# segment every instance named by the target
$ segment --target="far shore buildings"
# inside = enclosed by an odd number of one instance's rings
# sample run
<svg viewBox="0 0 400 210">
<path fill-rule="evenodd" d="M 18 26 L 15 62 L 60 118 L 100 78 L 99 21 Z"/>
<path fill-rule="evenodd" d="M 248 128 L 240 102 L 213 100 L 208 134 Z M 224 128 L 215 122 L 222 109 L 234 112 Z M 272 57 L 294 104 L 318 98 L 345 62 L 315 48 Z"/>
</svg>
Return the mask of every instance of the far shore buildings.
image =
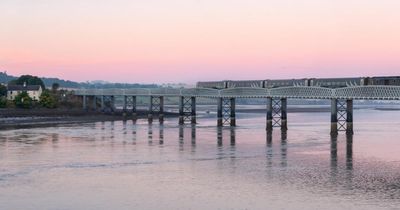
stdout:
<svg viewBox="0 0 400 210">
<path fill-rule="evenodd" d="M 7 99 L 10 100 L 14 100 L 17 95 L 24 91 L 26 91 L 28 94 L 31 99 L 39 101 L 39 98 L 43 91 L 41 86 L 39 85 L 29 85 L 23 84 L 25 85 L 8 85 L 7 89 Z"/>
</svg>

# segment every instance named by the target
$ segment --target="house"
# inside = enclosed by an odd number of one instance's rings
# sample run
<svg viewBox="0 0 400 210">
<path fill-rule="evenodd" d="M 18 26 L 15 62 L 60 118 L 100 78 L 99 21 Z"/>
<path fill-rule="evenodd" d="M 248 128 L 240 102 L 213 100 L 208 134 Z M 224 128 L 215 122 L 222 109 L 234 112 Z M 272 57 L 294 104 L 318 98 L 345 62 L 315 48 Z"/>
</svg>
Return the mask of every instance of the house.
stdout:
<svg viewBox="0 0 400 210">
<path fill-rule="evenodd" d="M 7 99 L 10 100 L 14 100 L 16 96 L 24 91 L 26 91 L 30 97 L 34 100 L 40 101 L 39 100 L 39 98 L 43 91 L 41 86 L 39 85 L 26 85 L 26 83 L 23 84 L 25 85 L 8 85 L 7 89 Z"/>
</svg>

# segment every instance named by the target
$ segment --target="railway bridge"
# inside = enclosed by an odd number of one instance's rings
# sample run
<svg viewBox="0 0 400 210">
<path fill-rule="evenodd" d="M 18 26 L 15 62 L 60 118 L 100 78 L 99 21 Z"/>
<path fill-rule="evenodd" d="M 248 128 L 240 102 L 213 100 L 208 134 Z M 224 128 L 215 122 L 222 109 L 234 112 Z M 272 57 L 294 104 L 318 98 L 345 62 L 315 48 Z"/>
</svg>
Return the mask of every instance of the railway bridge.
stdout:
<svg viewBox="0 0 400 210">
<path fill-rule="evenodd" d="M 150 102 L 148 120 L 152 123 L 154 114 L 158 114 L 161 123 L 164 119 L 164 97 L 179 97 L 179 124 L 189 123 L 196 124 L 196 100 L 199 98 L 213 98 L 217 99 L 217 126 L 236 126 L 236 114 L 235 101 L 239 98 L 267 98 L 266 128 L 268 132 L 276 128 L 283 130 L 287 130 L 287 99 L 322 99 L 331 101 L 331 134 L 337 134 L 342 131 L 348 134 L 353 134 L 353 100 L 400 100 L 400 86 L 382 85 L 371 85 L 367 86 L 353 86 L 338 88 L 332 88 L 312 86 L 292 86 L 271 88 L 253 87 L 234 87 L 221 89 L 197 87 L 198 88 L 164 88 L 144 89 L 140 88 L 132 89 L 80 89 L 75 91 L 75 95 L 82 96 L 83 108 L 87 110 L 90 106 L 97 110 L 103 110 L 107 108 L 115 109 L 115 97 L 123 97 L 123 111 L 132 113 L 134 118 L 136 115 L 136 97 L 141 96 L 148 97 Z M 92 105 L 88 104 L 89 98 L 93 103 Z M 101 107 L 97 107 L 99 103 Z"/>
</svg>

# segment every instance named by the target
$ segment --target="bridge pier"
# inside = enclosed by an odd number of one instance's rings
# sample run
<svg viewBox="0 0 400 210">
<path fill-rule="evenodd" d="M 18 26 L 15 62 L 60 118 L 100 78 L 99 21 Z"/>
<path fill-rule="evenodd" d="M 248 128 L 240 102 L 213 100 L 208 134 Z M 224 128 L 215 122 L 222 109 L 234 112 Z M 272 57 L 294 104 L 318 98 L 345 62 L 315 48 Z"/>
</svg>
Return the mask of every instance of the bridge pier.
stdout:
<svg viewBox="0 0 400 210">
<path fill-rule="evenodd" d="M 82 103 L 83 109 L 87 111 L 87 97 L 88 96 L 84 95 L 82 97 Z"/>
<path fill-rule="evenodd" d="M 346 134 L 348 135 L 352 135 L 354 134 L 353 127 L 353 100 L 348 100 L 346 101 L 347 103 L 347 116 L 346 125 L 347 123 Z"/>
<path fill-rule="evenodd" d="M 124 96 L 123 107 L 123 113 L 126 115 L 130 114 L 132 115 L 132 119 L 136 119 L 137 118 L 136 107 L 136 96 Z"/>
<path fill-rule="evenodd" d="M 97 97 L 95 94 L 93 97 L 93 107 L 92 107 L 94 111 L 97 111 Z"/>
<path fill-rule="evenodd" d="M 101 98 L 102 113 L 103 112 L 111 113 L 114 112 L 115 108 L 114 96 L 109 96 L 103 95 Z"/>
<path fill-rule="evenodd" d="M 104 96 L 102 95 L 100 99 L 101 99 L 101 103 L 100 101 L 101 105 L 100 104 L 101 107 L 101 111 L 104 112 L 105 106 L 104 100 Z"/>
<path fill-rule="evenodd" d="M 348 135 L 353 135 L 353 100 L 351 99 L 344 100 L 336 99 L 331 99 L 331 135 L 337 135 L 339 131 L 347 132 L 345 133 Z"/>
<path fill-rule="evenodd" d="M 153 117 L 155 113 L 158 113 L 159 118 L 159 122 L 162 123 L 164 122 L 164 96 L 150 96 L 149 112 L 148 117 L 148 122 L 151 124 L 153 121 Z"/>
<path fill-rule="evenodd" d="M 217 117 L 217 125 L 220 126 L 228 125 L 232 126 L 236 126 L 236 117 L 235 98 L 224 98 L 220 97 L 219 99 L 218 97 Z"/>
<path fill-rule="evenodd" d="M 196 124 L 196 97 L 189 97 L 181 96 L 179 99 L 179 124 L 181 125 L 185 124 L 186 121 L 190 121 L 192 125 L 193 124 Z"/>
<path fill-rule="evenodd" d="M 287 124 L 287 98 L 273 98 L 269 97 L 268 99 L 267 97 L 267 113 L 266 118 L 267 116 L 266 130 L 270 132 L 272 131 L 274 127 L 280 127 L 282 131 L 286 131 L 288 129 Z"/>
</svg>

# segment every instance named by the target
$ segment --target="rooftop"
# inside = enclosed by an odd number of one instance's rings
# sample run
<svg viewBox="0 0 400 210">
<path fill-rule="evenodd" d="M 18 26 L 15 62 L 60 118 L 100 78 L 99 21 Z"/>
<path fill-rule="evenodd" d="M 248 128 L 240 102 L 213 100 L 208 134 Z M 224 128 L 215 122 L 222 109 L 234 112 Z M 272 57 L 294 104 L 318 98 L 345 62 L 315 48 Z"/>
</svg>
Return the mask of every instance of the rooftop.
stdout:
<svg viewBox="0 0 400 210">
<path fill-rule="evenodd" d="M 9 91 L 37 91 L 42 87 L 39 85 L 25 85 L 27 86 L 21 85 L 9 85 L 8 88 Z"/>
</svg>

